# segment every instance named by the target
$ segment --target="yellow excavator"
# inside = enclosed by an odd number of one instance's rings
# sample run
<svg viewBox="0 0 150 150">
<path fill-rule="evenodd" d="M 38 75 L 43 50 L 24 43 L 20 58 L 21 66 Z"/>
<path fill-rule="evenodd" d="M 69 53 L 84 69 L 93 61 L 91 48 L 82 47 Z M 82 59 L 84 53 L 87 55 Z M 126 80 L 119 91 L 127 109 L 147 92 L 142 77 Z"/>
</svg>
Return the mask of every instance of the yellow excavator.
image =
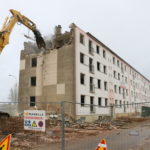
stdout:
<svg viewBox="0 0 150 150">
<path fill-rule="evenodd" d="M 19 12 L 15 10 L 11 9 L 10 11 L 12 15 L 13 16 L 9 17 L 6 18 L 1 30 L 0 31 L 0 53 L 1 53 L 3 49 L 9 42 L 9 37 L 16 23 L 18 22 L 22 24 L 28 28 L 33 31 L 37 45 L 40 50 L 43 46 L 43 48 L 46 49 L 46 45 L 44 39 L 42 37 L 41 33 L 37 30 L 36 25 L 36 24 L 26 17 L 24 16 Z"/>
</svg>

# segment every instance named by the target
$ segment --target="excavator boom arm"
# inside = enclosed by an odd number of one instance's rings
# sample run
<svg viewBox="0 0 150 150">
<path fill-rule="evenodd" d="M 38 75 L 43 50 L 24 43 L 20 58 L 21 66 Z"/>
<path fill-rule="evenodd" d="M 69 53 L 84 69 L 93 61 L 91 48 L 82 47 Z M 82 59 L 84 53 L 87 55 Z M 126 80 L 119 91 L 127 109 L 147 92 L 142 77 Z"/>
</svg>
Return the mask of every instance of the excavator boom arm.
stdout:
<svg viewBox="0 0 150 150">
<path fill-rule="evenodd" d="M 12 13 L 13 17 L 17 18 L 18 22 L 22 23 L 24 25 L 28 28 L 33 31 L 36 29 L 36 26 L 34 22 L 33 22 L 29 19 L 23 15 L 19 12 L 15 10 L 11 9 L 10 12 Z"/>
<path fill-rule="evenodd" d="M 35 36 L 36 42 L 39 49 L 43 47 L 45 49 L 46 49 L 46 45 L 43 38 L 42 38 L 41 34 L 37 29 L 35 23 L 31 21 L 31 20 L 24 16 L 19 12 L 15 10 L 11 9 L 10 12 L 12 13 L 12 17 L 8 18 L 8 17 L 6 18 L 4 23 L 0 32 L 0 53 L 1 53 L 3 49 L 9 42 L 9 37 L 16 23 L 19 22 L 31 30 L 32 30 Z"/>
<path fill-rule="evenodd" d="M 9 37 L 17 21 L 18 20 L 14 17 L 8 18 L 8 16 L 5 20 L 5 21 L 0 32 L 0 54 L 1 52 L 5 46 L 6 45 L 9 43 Z"/>
</svg>

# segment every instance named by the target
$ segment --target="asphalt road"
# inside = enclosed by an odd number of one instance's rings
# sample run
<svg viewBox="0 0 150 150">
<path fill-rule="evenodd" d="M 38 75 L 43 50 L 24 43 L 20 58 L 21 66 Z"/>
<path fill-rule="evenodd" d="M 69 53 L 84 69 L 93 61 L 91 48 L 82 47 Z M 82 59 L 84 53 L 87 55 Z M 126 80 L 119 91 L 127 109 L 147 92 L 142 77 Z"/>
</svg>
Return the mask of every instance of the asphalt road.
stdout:
<svg viewBox="0 0 150 150">
<path fill-rule="evenodd" d="M 97 136 L 92 136 L 78 139 L 74 141 L 66 141 L 65 148 L 65 150 L 95 150 L 100 140 L 100 139 L 105 138 L 107 143 L 108 150 L 146 150 L 150 150 L 150 122 L 148 123 L 146 123 L 139 125 L 136 127 L 128 129 L 121 129 L 107 132 Z M 50 144 L 48 145 L 44 145 L 37 148 L 35 149 L 38 150 L 61 150 L 61 144 Z"/>
</svg>

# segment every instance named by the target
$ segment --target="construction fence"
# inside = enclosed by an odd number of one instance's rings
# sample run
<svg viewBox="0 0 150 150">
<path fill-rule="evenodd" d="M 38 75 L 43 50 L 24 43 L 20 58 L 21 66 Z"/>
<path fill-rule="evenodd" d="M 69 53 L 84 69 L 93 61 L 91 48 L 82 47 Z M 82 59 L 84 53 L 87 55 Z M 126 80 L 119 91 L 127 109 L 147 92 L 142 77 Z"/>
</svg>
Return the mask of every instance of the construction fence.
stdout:
<svg viewBox="0 0 150 150">
<path fill-rule="evenodd" d="M 95 150 L 101 138 L 105 138 L 108 144 L 109 150 L 129 150 L 130 148 L 134 148 L 134 146 L 140 138 L 140 142 L 144 141 L 145 143 L 145 138 L 150 137 L 150 130 L 145 129 L 146 125 L 144 125 L 139 128 L 135 129 L 130 127 L 131 124 L 136 124 L 149 120 L 148 116 L 150 115 L 150 103 L 137 103 L 105 106 L 85 104 L 77 103 L 73 103 L 63 101 L 59 103 L 51 102 L 37 102 L 36 105 L 34 103 L 32 104 L 16 102 L 0 102 L 0 139 L 2 139 L 6 136 L 10 134 L 12 135 L 11 146 L 11 150 L 30 150 L 34 149 L 39 150 Z M 35 115 L 33 118 L 26 115 Z M 42 120 L 43 115 L 45 122 Z"/>
</svg>

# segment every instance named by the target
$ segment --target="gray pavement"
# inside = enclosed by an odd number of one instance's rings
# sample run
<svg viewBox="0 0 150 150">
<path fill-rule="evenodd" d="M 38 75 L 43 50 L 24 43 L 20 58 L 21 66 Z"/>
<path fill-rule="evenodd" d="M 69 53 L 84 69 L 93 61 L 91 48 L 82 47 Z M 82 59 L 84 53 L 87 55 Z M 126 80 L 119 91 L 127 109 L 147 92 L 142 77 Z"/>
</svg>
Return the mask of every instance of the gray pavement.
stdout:
<svg viewBox="0 0 150 150">
<path fill-rule="evenodd" d="M 100 139 L 105 138 L 107 143 L 108 150 L 150 150 L 150 123 L 147 123 L 139 125 L 138 126 L 133 128 L 127 129 L 122 129 L 111 131 L 106 132 L 96 136 L 91 136 L 83 138 L 84 137 L 75 140 L 73 141 L 66 141 L 65 150 L 95 150 L 100 140 Z M 50 144 L 46 145 L 43 145 L 35 149 L 38 150 L 61 150 L 61 148 L 60 144 Z"/>
</svg>

